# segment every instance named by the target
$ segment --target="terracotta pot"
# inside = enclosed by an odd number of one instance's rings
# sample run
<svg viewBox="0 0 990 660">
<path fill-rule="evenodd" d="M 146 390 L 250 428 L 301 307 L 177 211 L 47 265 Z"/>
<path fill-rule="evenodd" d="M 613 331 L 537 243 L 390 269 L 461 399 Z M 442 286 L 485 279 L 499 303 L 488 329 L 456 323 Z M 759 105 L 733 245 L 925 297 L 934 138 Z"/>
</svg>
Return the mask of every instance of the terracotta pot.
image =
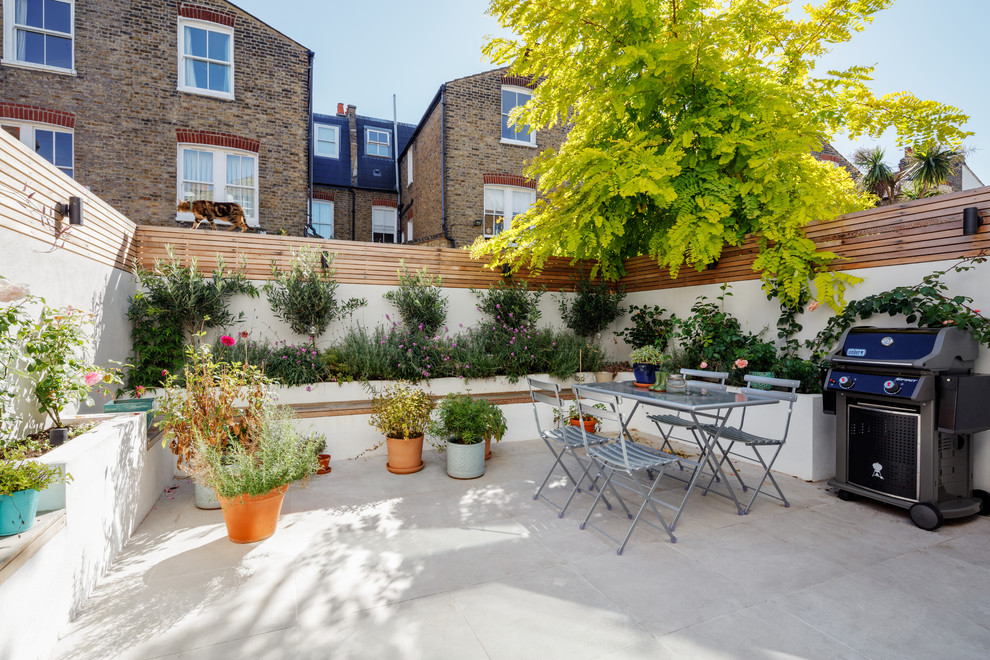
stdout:
<svg viewBox="0 0 990 660">
<path fill-rule="evenodd" d="M 319 454 L 318 458 L 320 466 L 320 469 L 317 470 L 317 474 L 326 474 L 332 471 L 332 469 L 329 465 L 331 458 L 331 454 Z"/>
<path fill-rule="evenodd" d="M 229 499 L 219 495 L 229 539 L 235 543 L 254 543 L 271 537 L 275 532 L 287 485 L 284 485 L 265 494 L 255 496 L 239 495 Z"/>
<path fill-rule="evenodd" d="M 571 418 L 569 423 L 573 426 L 579 426 L 583 424 L 586 433 L 595 433 L 595 428 L 596 422 L 593 420 L 584 420 L 583 422 L 578 418 Z"/>
<path fill-rule="evenodd" d="M 423 435 L 407 439 L 399 438 L 387 438 L 388 462 L 386 466 L 389 472 L 396 474 L 408 474 L 417 472 L 425 466 L 422 459 Z"/>
<path fill-rule="evenodd" d="M 486 436 L 485 443 L 485 460 L 489 460 L 493 453 L 491 449 L 491 438 Z"/>
</svg>

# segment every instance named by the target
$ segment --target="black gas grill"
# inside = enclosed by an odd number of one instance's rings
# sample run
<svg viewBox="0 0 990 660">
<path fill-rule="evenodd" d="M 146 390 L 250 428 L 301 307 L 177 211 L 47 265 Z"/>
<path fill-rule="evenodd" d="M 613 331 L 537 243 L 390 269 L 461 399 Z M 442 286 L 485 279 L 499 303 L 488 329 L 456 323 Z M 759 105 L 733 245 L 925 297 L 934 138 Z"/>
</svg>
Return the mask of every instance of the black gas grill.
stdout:
<svg viewBox="0 0 990 660">
<path fill-rule="evenodd" d="M 921 528 L 935 530 L 945 519 L 990 512 L 990 494 L 972 489 L 972 434 L 990 428 L 990 375 L 971 374 L 980 347 L 971 335 L 952 326 L 940 328 L 889 328 L 858 327 L 845 331 L 838 348 L 829 358 L 831 366 L 825 377 L 824 411 L 837 414 L 836 475 L 828 484 L 838 489 L 839 498 L 851 499 L 859 495 L 909 509 L 912 521 Z"/>
</svg>

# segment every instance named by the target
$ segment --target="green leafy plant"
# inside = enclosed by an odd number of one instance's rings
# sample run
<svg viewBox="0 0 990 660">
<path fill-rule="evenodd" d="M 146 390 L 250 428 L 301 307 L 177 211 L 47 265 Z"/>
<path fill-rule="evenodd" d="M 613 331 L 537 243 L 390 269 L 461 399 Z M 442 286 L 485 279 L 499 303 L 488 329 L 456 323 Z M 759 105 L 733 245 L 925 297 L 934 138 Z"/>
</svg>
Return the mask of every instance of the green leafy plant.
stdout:
<svg viewBox="0 0 990 660">
<path fill-rule="evenodd" d="M 899 287 L 850 302 L 842 312 L 831 317 L 825 327 L 807 346 L 814 359 L 821 360 L 838 341 L 842 333 L 859 320 L 865 320 L 879 314 L 891 316 L 903 315 L 907 323 L 923 327 L 937 327 L 953 325 L 969 332 L 983 345 L 990 346 L 990 321 L 972 306 L 972 298 L 960 295 L 948 295 L 949 287 L 941 280 L 946 274 L 967 272 L 986 262 L 986 255 L 982 252 L 979 256 L 963 259 L 943 270 L 937 271 L 925 276 L 920 283 Z"/>
<path fill-rule="evenodd" d="M 183 363 L 184 347 L 206 328 L 225 327 L 243 318 L 243 313 L 235 317 L 229 310 L 229 300 L 238 293 L 257 298 L 258 291 L 247 278 L 243 262 L 240 270 L 229 272 L 220 256 L 210 279 L 200 275 L 196 258 L 185 267 L 175 255 L 172 246 L 166 245 L 167 260 L 156 260 L 152 271 L 135 264 L 135 273 L 143 290 L 133 295 L 128 308 L 134 354 L 131 360 L 133 366 L 128 373 L 128 382 L 132 385 L 154 386 L 164 384 L 166 373 L 180 369 Z"/>
<path fill-rule="evenodd" d="M 46 415 L 55 427 L 64 426 L 60 415 L 66 406 L 82 402 L 92 405 L 91 391 L 94 387 L 108 397 L 111 393 L 109 385 L 122 383 L 122 379 L 118 369 L 99 369 L 85 360 L 85 352 L 90 342 L 87 329 L 93 324 L 92 315 L 71 307 L 54 309 L 44 306 L 41 312 L 39 320 L 30 327 L 25 336 L 24 351 L 30 361 L 26 371 L 35 378 L 34 393 L 40 412 Z"/>
<path fill-rule="evenodd" d="M 545 291 L 543 287 L 531 290 L 525 280 L 506 279 L 495 285 L 491 285 L 486 291 L 479 291 L 472 288 L 471 292 L 480 298 L 477 308 L 497 326 L 513 329 L 535 326 L 541 316 L 538 303 Z"/>
<path fill-rule="evenodd" d="M 305 435 L 298 428 L 290 408 L 269 403 L 262 406 L 257 419 L 244 438 L 223 445 L 212 442 L 202 434 L 196 434 L 195 451 L 191 471 L 197 481 L 214 489 L 219 496 L 230 498 L 240 495 L 262 495 L 314 473 L 320 467 L 317 458 L 325 443 L 324 435 Z"/>
<path fill-rule="evenodd" d="M 574 300 L 563 297 L 559 300 L 559 308 L 562 319 L 566 326 L 580 336 L 589 337 L 604 330 L 610 324 L 626 312 L 620 305 L 625 296 L 623 287 L 601 280 L 595 281 L 583 276 L 576 280 Z"/>
<path fill-rule="evenodd" d="M 507 424 L 504 414 L 499 407 L 482 398 L 474 398 L 467 394 L 457 394 L 451 393 L 444 397 L 437 407 L 434 418 L 429 427 L 431 435 L 441 440 L 450 439 L 459 443 L 468 445 L 484 442 L 487 437 L 498 441 L 503 437 L 507 429 Z"/>
<path fill-rule="evenodd" d="M 676 325 L 676 317 L 664 318 L 665 309 L 655 305 L 637 306 L 633 305 L 629 307 L 631 326 L 621 331 L 614 333 L 616 337 L 622 339 L 633 348 L 638 348 L 649 345 L 657 345 L 664 350 Z"/>
<path fill-rule="evenodd" d="M 395 305 L 406 328 L 412 331 L 420 331 L 429 336 L 435 335 L 446 320 L 448 301 L 442 291 L 442 278 L 438 276 L 430 276 L 424 267 L 421 271 L 409 272 L 403 259 L 398 272 L 399 288 L 384 293 L 384 298 Z"/>
<path fill-rule="evenodd" d="M 666 355 L 658 346 L 652 345 L 648 345 L 632 350 L 630 353 L 629 360 L 631 364 L 645 364 L 660 365 L 666 359 Z"/>
<path fill-rule="evenodd" d="M 38 299 L 30 295 L 26 285 L 13 284 L 0 275 L 0 446 L 13 437 L 14 429 L 21 420 L 14 407 L 15 402 L 21 391 L 15 381 L 15 367 L 22 357 L 24 349 L 23 342 L 31 325 L 26 305 Z"/>
<path fill-rule="evenodd" d="M 164 418 L 158 424 L 163 431 L 163 443 L 177 456 L 179 467 L 192 466 L 198 447 L 205 444 L 214 446 L 221 454 L 234 442 L 248 443 L 254 430 L 260 425 L 264 408 L 271 401 L 270 382 L 256 366 L 238 362 L 218 362 L 213 358 L 209 345 L 187 348 L 188 361 L 181 374 L 168 374 L 164 392 L 159 398 L 159 413 Z M 239 399 L 247 404 L 242 408 L 234 407 Z"/>
<path fill-rule="evenodd" d="M 576 405 L 571 405 L 565 415 L 562 415 L 559 409 L 555 409 L 553 420 L 555 425 L 559 426 L 565 419 L 570 423 L 575 423 L 582 419 Z M 601 418 L 590 414 L 584 414 L 584 421 L 590 421 L 594 422 L 594 427 L 593 432 L 597 433 L 600 428 L 602 420 Z M 601 403 L 597 403 L 592 407 L 602 410 L 607 410 L 605 404 Z"/>
<path fill-rule="evenodd" d="M 0 496 L 7 495 L 24 490 L 43 490 L 54 483 L 71 481 L 71 475 L 64 473 L 61 467 L 48 465 L 37 461 L 25 460 L 23 453 L 14 453 L 0 459 Z"/>
<path fill-rule="evenodd" d="M 373 391 L 371 419 L 369 423 L 383 433 L 385 437 L 407 439 L 423 435 L 430 421 L 430 416 L 435 404 L 432 398 L 421 389 L 400 383 L 386 387 L 380 391 Z"/>
<path fill-rule="evenodd" d="M 322 253 L 327 265 L 323 267 L 320 256 L 314 249 L 304 246 L 295 254 L 290 269 L 286 272 L 280 272 L 273 259 L 271 266 L 272 280 L 263 288 L 273 311 L 277 317 L 288 323 L 293 332 L 302 335 L 309 335 L 313 341 L 324 334 L 331 323 L 337 319 L 350 314 L 368 304 L 365 298 L 352 298 L 342 303 L 337 300 L 338 283 L 333 279 L 335 271 L 332 267 L 334 255 L 328 252 Z"/>
</svg>

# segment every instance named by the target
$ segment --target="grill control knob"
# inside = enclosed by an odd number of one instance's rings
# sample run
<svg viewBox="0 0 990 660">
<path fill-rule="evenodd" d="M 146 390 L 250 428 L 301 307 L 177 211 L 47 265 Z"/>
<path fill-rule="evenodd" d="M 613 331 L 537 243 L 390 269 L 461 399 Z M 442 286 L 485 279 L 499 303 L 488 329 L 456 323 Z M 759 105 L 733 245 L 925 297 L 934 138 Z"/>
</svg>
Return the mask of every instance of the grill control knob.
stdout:
<svg viewBox="0 0 990 660">
<path fill-rule="evenodd" d="M 839 387 L 843 389 L 850 389 L 854 384 L 854 380 L 847 376 L 841 376 L 838 381 Z"/>
<path fill-rule="evenodd" d="M 896 394 L 901 391 L 901 385 L 893 380 L 888 380 L 884 382 L 883 387 L 884 392 L 891 395 Z"/>
</svg>

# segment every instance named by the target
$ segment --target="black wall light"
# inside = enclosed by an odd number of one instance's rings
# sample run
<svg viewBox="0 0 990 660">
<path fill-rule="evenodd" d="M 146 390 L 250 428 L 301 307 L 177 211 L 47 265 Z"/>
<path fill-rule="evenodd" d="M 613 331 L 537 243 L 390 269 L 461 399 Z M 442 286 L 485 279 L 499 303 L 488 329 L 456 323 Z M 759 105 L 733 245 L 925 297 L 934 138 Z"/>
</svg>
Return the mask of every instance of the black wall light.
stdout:
<svg viewBox="0 0 990 660">
<path fill-rule="evenodd" d="M 983 225 L 983 220 L 977 207 L 966 207 L 963 212 L 963 235 L 975 235 L 978 231 L 979 227 Z"/>
<path fill-rule="evenodd" d="M 55 203 L 54 209 L 61 217 L 68 217 L 70 225 L 83 225 L 83 201 L 80 197 L 72 196 L 69 199 L 69 204 Z"/>
<path fill-rule="evenodd" d="M 328 251 L 322 251 L 320 257 L 321 267 L 324 272 L 327 271 L 330 266 L 330 257 Z"/>
</svg>

